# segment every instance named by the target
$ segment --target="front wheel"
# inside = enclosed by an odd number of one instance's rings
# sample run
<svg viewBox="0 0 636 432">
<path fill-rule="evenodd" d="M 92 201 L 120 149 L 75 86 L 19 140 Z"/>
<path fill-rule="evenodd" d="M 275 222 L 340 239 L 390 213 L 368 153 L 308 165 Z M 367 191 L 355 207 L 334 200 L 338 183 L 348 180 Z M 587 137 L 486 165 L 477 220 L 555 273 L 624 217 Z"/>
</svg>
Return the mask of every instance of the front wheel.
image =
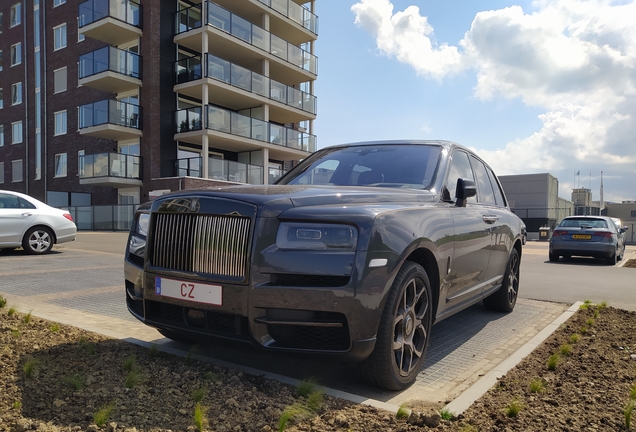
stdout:
<svg viewBox="0 0 636 432">
<path fill-rule="evenodd" d="M 54 243 L 54 238 L 50 229 L 43 227 L 35 227 L 28 230 L 23 239 L 22 246 L 26 253 L 31 254 L 44 254 L 50 252 Z"/>
<path fill-rule="evenodd" d="M 520 257 L 517 250 L 513 248 L 509 258 L 500 289 L 484 299 L 484 306 L 488 309 L 507 313 L 512 312 L 516 304 L 518 294 L 519 284 Z"/>
<path fill-rule="evenodd" d="M 429 278 L 423 267 L 408 260 L 399 271 L 388 294 L 387 299 L 378 329 L 375 349 L 367 359 L 360 363 L 361 374 L 368 382 L 388 390 L 401 390 L 413 383 L 422 366 L 429 342 L 432 323 L 432 296 Z"/>
</svg>

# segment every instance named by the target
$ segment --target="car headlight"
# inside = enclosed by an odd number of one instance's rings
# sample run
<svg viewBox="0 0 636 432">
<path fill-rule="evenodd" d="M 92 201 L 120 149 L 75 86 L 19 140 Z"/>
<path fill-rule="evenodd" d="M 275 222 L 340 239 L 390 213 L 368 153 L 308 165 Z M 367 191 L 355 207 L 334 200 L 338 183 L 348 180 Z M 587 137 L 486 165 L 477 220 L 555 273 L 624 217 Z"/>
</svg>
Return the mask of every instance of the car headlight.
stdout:
<svg viewBox="0 0 636 432">
<path fill-rule="evenodd" d="M 320 250 L 355 250 L 357 243 L 358 232 L 356 228 L 349 225 L 333 224 L 305 223 L 285 222 L 280 224 L 277 235 L 276 244 L 279 249 L 297 249 Z"/>
<path fill-rule="evenodd" d="M 149 213 L 141 213 L 135 222 L 133 231 L 129 241 L 128 250 L 130 254 L 143 258 L 145 254 L 146 238 L 148 232 L 148 228 L 150 217 Z"/>
<path fill-rule="evenodd" d="M 141 235 L 145 237 L 147 236 L 147 232 L 150 218 L 150 214 L 146 213 L 141 213 L 137 222 L 136 232 Z"/>
</svg>

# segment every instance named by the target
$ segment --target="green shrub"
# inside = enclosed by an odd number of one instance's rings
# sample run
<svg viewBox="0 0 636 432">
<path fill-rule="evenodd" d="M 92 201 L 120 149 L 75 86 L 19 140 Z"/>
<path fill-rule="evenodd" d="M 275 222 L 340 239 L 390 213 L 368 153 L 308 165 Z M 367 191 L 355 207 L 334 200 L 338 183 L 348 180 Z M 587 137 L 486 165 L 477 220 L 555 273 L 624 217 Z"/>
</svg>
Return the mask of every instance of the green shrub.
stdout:
<svg viewBox="0 0 636 432">
<path fill-rule="evenodd" d="M 531 381 L 529 388 L 530 386 L 530 391 L 536 393 L 540 393 L 543 391 L 544 387 L 544 383 L 542 379 L 540 378 L 536 378 Z"/>
<path fill-rule="evenodd" d="M 27 360 L 23 367 L 24 374 L 27 379 L 32 379 L 34 376 L 37 369 L 38 363 L 39 363 L 37 359 L 33 358 Z"/>
<path fill-rule="evenodd" d="M 205 413 L 205 409 L 200 402 L 196 402 L 195 409 L 193 419 L 195 425 L 199 431 L 203 431 L 207 427 L 208 421 Z"/>
<path fill-rule="evenodd" d="M 95 424 L 99 427 L 101 427 L 105 425 L 109 418 L 113 409 L 113 403 L 105 405 L 93 414 L 93 420 Z"/>
<path fill-rule="evenodd" d="M 396 414 L 396 418 L 401 419 L 406 419 L 410 416 L 411 412 L 411 410 L 407 405 L 403 404 L 399 407 L 399 408 Z"/>
<path fill-rule="evenodd" d="M 64 383 L 70 387 L 76 390 L 81 390 L 83 387 L 84 380 L 82 376 L 79 374 L 75 374 L 70 376 L 69 376 L 64 379 Z"/>
<path fill-rule="evenodd" d="M 516 417 L 523 407 L 522 403 L 517 399 L 515 398 L 506 406 L 505 411 L 507 416 L 511 418 Z"/>
<path fill-rule="evenodd" d="M 549 357 L 547 364 L 548 369 L 552 371 L 556 369 L 556 367 L 560 360 L 560 357 L 558 353 L 555 353 Z"/>
<path fill-rule="evenodd" d="M 16 313 L 16 309 L 14 307 L 10 307 L 7 312 L 8 316 L 12 316 Z"/>
<path fill-rule="evenodd" d="M 141 377 L 139 372 L 136 368 L 127 373 L 125 380 L 125 387 L 128 388 L 132 388 L 136 386 L 140 381 Z"/>
<path fill-rule="evenodd" d="M 32 318 L 31 312 L 28 313 L 24 315 L 22 320 L 25 324 L 29 324 L 31 322 L 31 318 Z"/>
<path fill-rule="evenodd" d="M 308 378 L 301 381 L 297 385 L 297 392 L 299 396 L 304 397 L 308 397 L 311 393 L 315 391 L 318 386 L 317 381 L 313 378 Z"/>
<path fill-rule="evenodd" d="M 136 356 L 133 354 L 125 359 L 123 365 L 123 370 L 126 372 L 131 372 L 136 369 Z"/>
<path fill-rule="evenodd" d="M 283 432 L 290 421 L 294 419 L 299 420 L 310 417 L 311 413 L 306 407 L 299 403 L 295 403 L 284 410 L 279 419 L 278 428 L 279 428 L 279 432 Z"/>
<path fill-rule="evenodd" d="M 447 409 L 444 408 L 440 410 L 440 417 L 444 420 L 451 420 L 454 418 L 454 414 L 450 411 Z"/>
<path fill-rule="evenodd" d="M 193 391 L 192 396 L 193 400 L 198 403 L 202 401 L 206 394 L 207 390 L 204 386 Z"/>
<path fill-rule="evenodd" d="M 560 348 L 560 353 L 565 356 L 566 356 L 570 355 L 572 350 L 572 346 L 568 344 L 563 344 Z"/>
<path fill-rule="evenodd" d="M 577 334 L 572 334 L 570 337 L 570 341 L 573 343 L 577 343 L 580 339 L 580 336 Z"/>
<path fill-rule="evenodd" d="M 7 301 L 4 297 L 0 295 L 0 308 L 4 308 L 6 306 L 7 302 Z"/>
<path fill-rule="evenodd" d="M 320 391 L 313 391 L 307 398 L 307 408 L 312 411 L 314 412 L 318 411 L 321 407 L 323 402 L 323 393 Z"/>
<path fill-rule="evenodd" d="M 60 329 L 60 327 L 59 323 L 54 323 L 49 327 L 50 331 L 54 333 L 58 333 Z"/>
</svg>

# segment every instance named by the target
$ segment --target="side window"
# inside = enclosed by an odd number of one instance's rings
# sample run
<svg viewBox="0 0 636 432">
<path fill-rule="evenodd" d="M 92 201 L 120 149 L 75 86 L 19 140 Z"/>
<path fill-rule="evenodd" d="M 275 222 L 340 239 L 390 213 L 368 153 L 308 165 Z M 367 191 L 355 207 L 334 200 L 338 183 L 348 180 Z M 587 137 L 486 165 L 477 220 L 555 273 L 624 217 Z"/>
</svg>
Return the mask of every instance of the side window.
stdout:
<svg viewBox="0 0 636 432">
<path fill-rule="evenodd" d="M 18 197 L 20 208 L 27 209 L 36 209 L 35 205 L 24 199 Z"/>
<path fill-rule="evenodd" d="M 15 209 L 20 208 L 19 202 L 19 198 L 16 196 L 8 194 L 0 194 L 0 203 L 2 204 L 2 208 L 8 209 L 6 208 Z"/>
<path fill-rule="evenodd" d="M 470 161 L 477 181 L 476 181 L 478 189 L 479 201 L 480 203 L 490 205 L 495 205 L 495 198 L 492 186 L 485 167 L 483 163 L 471 155 L 470 157 Z"/>
<path fill-rule="evenodd" d="M 504 207 L 507 205 L 504 194 L 500 187 L 499 183 L 493 172 L 489 169 L 487 169 L 488 175 L 493 188 L 496 204 L 499 206 Z"/>
<path fill-rule="evenodd" d="M 453 154 L 448 176 L 445 185 L 446 190 L 444 193 L 444 197 L 454 201 L 456 197 L 456 190 L 457 180 L 460 178 L 472 180 L 475 180 L 470 164 L 468 156 L 464 151 L 456 150 Z M 477 202 L 476 197 L 471 197 L 466 201 L 473 203 Z M 447 192 L 449 196 L 446 196 Z"/>
</svg>

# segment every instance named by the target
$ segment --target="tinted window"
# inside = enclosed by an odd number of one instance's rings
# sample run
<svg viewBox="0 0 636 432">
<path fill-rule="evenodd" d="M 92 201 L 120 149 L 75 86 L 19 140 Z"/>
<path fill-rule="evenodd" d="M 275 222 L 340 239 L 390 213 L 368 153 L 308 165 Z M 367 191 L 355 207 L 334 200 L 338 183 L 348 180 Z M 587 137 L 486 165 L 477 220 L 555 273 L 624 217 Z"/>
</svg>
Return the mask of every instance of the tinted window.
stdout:
<svg viewBox="0 0 636 432">
<path fill-rule="evenodd" d="M 331 185 L 353 186 L 352 185 L 422 189 L 429 188 L 434 180 L 441 152 L 441 147 L 430 145 L 412 145 L 389 144 L 385 145 L 368 145 L 329 149 L 316 153 L 296 167 L 286 176 L 277 183 L 280 184 Z"/>
<path fill-rule="evenodd" d="M 13 209 L 20 208 L 20 205 L 19 198 L 16 196 L 8 194 L 0 194 L 0 208 L 8 208 Z"/>
<path fill-rule="evenodd" d="M 495 205 L 495 198 L 492 186 L 490 181 L 485 167 L 483 163 L 472 156 L 470 156 L 470 161 L 477 181 L 478 191 L 478 201 L 481 203 L 491 205 Z"/>
<path fill-rule="evenodd" d="M 497 205 L 504 207 L 506 206 L 506 202 L 502 191 L 496 177 L 493 172 L 489 169 L 487 169 L 488 176 L 493 187 L 493 191 L 495 196 L 495 200 Z"/>
<path fill-rule="evenodd" d="M 609 227 L 606 221 L 602 219 L 584 218 L 571 218 L 565 219 L 558 225 L 564 227 L 573 227 L 577 228 L 584 227 L 589 228 L 609 228 Z"/>
<path fill-rule="evenodd" d="M 453 154 L 449 172 L 445 186 L 449 195 L 444 197 L 444 199 L 453 200 L 456 198 L 456 192 L 457 180 L 460 178 L 472 180 L 475 180 L 468 156 L 465 152 L 456 150 Z M 466 201 L 471 202 L 476 202 L 476 197 L 471 197 Z"/>
<path fill-rule="evenodd" d="M 31 203 L 28 201 L 22 198 L 18 198 L 19 202 L 20 208 L 29 209 L 36 209 L 36 206 Z"/>
</svg>

